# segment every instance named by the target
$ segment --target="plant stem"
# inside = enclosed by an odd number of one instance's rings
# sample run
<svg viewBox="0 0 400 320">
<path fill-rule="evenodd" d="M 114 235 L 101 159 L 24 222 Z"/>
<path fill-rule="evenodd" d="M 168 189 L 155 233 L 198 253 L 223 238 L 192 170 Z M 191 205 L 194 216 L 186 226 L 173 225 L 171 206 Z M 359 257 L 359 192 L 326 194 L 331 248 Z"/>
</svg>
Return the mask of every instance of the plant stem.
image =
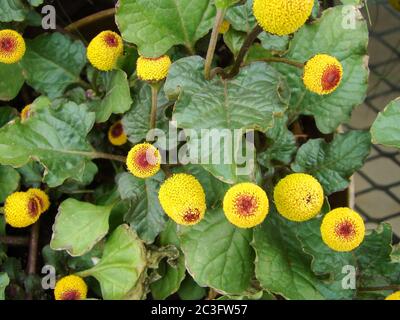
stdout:
<svg viewBox="0 0 400 320">
<path fill-rule="evenodd" d="M 38 243 L 39 237 L 40 223 L 38 220 L 36 223 L 32 225 L 31 230 L 31 232 L 29 244 L 29 252 L 27 269 L 27 273 L 30 274 L 35 274 L 36 272 L 36 266 L 38 250 Z"/>
<path fill-rule="evenodd" d="M 99 152 L 94 152 L 90 154 L 93 159 L 102 159 L 113 160 L 124 163 L 126 162 L 126 157 L 112 154 L 105 153 Z"/>
<path fill-rule="evenodd" d="M 236 76 L 239 72 L 242 63 L 247 53 L 251 46 L 258 36 L 263 30 L 258 24 L 254 28 L 247 37 L 241 48 L 239 53 L 233 66 L 226 78 L 232 78 Z"/>
<path fill-rule="evenodd" d="M 283 63 L 302 69 L 304 68 L 304 63 L 299 62 L 291 60 L 284 58 L 274 57 L 271 57 L 267 58 L 259 59 L 258 61 L 270 62 L 274 62 Z"/>
<path fill-rule="evenodd" d="M 29 242 L 29 238 L 27 237 L 8 236 L 0 236 L 0 243 L 2 243 L 6 245 L 17 246 L 28 246 Z"/>
<path fill-rule="evenodd" d="M 158 94 L 160 86 L 160 84 L 158 83 L 152 83 L 151 85 L 152 103 L 150 117 L 150 130 L 156 128 L 157 112 Z"/>
<path fill-rule="evenodd" d="M 211 67 L 214 55 L 218 40 L 219 32 L 220 27 L 224 19 L 226 11 L 226 9 L 218 9 L 217 12 L 212 32 L 209 44 L 206 58 L 205 65 L 204 73 L 206 80 L 210 80 L 210 75 Z"/>
<path fill-rule="evenodd" d="M 377 287 L 372 287 L 358 288 L 358 291 L 366 292 L 373 291 L 385 291 L 394 290 L 392 291 L 400 290 L 400 284 L 398 285 L 392 285 Z"/>
<path fill-rule="evenodd" d="M 79 78 L 78 83 L 83 89 L 87 90 L 92 89 L 92 86 L 87 82 L 82 79 L 80 79 Z"/>
<path fill-rule="evenodd" d="M 104 19 L 113 16 L 115 13 L 115 8 L 111 8 L 111 9 L 104 10 L 88 16 L 77 21 L 65 27 L 65 30 L 69 32 L 77 31 L 83 27 L 87 26 L 93 22 L 98 22 L 98 20 Z"/>
</svg>

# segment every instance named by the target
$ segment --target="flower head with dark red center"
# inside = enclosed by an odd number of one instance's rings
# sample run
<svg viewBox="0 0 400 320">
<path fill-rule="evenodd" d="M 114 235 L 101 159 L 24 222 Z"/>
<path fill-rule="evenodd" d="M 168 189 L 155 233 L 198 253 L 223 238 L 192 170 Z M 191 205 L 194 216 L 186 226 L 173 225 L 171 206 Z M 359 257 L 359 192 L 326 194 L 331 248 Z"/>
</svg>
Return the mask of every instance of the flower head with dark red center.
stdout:
<svg viewBox="0 0 400 320">
<path fill-rule="evenodd" d="M 308 220 L 316 216 L 320 211 L 323 205 L 324 199 L 324 194 L 322 186 L 315 178 L 310 175 L 301 173 L 295 173 L 287 176 L 279 181 L 274 190 L 274 201 L 278 212 L 288 220 L 300 222 Z"/>
<path fill-rule="evenodd" d="M 350 251 L 358 247 L 363 241 L 365 234 L 365 228 L 363 220 L 359 214 L 348 208 L 337 208 L 325 215 L 321 225 L 321 234 L 323 240 L 327 246 L 336 251 L 345 252 Z"/>
<path fill-rule="evenodd" d="M 127 166 L 129 171 L 135 176 L 139 178 L 148 178 L 156 174 L 160 170 L 161 158 L 159 151 L 152 145 L 148 143 L 143 143 L 137 145 L 132 148 L 128 154 L 127 161 Z"/>
<path fill-rule="evenodd" d="M 312 92 L 316 93 L 320 95 L 324 95 L 329 94 L 336 90 L 340 84 L 342 80 L 343 74 L 343 68 L 341 63 L 334 57 L 324 54 L 319 54 L 308 60 L 304 68 L 303 81 L 306 88 Z"/>
<path fill-rule="evenodd" d="M 5 215 L 5 219 L 8 224 L 16 228 L 21 228 L 26 227 L 33 224 L 39 219 L 41 212 L 41 207 L 36 197 L 26 192 L 15 192 L 7 197 L 4 208 Z"/>
<path fill-rule="evenodd" d="M 109 71 L 115 68 L 118 59 L 123 53 L 123 41 L 121 37 L 114 32 L 110 31 L 103 31 L 96 36 L 89 44 L 87 50 L 87 55 L 88 59 L 93 66 L 98 69 L 102 71 Z"/>
<path fill-rule="evenodd" d="M 296 32 L 299 28 L 303 26 L 311 14 L 313 9 L 314 1 L 312 0 L 254 0 L 253 5 L 253 13 L 259 25 L 266 31 L 273 34 L 281 36 L 290 34 Z"/>
<path fill-rule="evenodd" d="M 17 32 L 13 30 L 7 29 L 5 30 L 0 30 L 0 63 L 13 64 L 21 60 L 25 53 L 26 49 L 25 41 L 21 35 Z"/>
<path fill-rule="evenodd" d="M 171 61 L 169 56 L 165 55 L 158 58 L 148 58 L 140 56 L 137 61 L 137 74 L 140 79 L 145 81 L 154 82 L 160 81 L 166 78 L 168 74 L 169 69 L 171 65 Z"/>
<path fill-rule="evenodd" d="M 108 138 L 111 143 L 112 144 L 116 146 L 120 146 L 125 144 L 127 141 L 127 135 L 125 134 L 123 126 L 121 121 L 118 121 L 111 126 L 108 132 Z"/>
<path fill-rule="evenodd" d="M 230 188 L 225 195 L 223 203 L 223 210 L 228 220 L 233 224 L 241 228 L 250 228 L 262 223 L 265 219 L 269 211 L 269 203 L 268 198 L 264 190 L 256 184 L 250 183 L 240 183 Z"/>
<path fill-rule="evenodd" d="M 36 199 L 36 200 L 39 204 L 40 214 L 41 214 L 48 210 L 48 209 L 50 205 L 50 201 L 48 195 L 43 191 L 39 189 L 35 188 L 31 188 L 26 192 L 34 198 Z"/>
<path fill-rule="evenodd" d="M 161 185 L 158 196 L 162 207 L 168 216 L 178 224 L 185 225 L 195 225 L 203 219 L 206 209 L 206 200 L 203 188 L 199 182 L 194 176 L 182 173 L 178 174 L 174 174 Z"/>
<path fill-rule="evenodd" d="M 54 291 L 54 295 L 56 300 L 82 300 L 86 299 L 88 289 L 86 284 L 82 278 L 75 275 L 71 275 L 64 277 L 57 281 Z"/>
</svg>

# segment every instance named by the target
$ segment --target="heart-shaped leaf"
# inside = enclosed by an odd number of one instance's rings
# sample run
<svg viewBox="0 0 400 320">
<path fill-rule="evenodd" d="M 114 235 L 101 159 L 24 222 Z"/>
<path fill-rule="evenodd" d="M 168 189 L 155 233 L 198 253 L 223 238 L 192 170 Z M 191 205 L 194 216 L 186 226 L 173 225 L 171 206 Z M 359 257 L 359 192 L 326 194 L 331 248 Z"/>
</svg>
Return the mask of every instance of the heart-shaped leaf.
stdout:
<svg viewBox="0 0 400 320">
<path fill-rule="evenodd" d="M 21 89 L 25 81 L 20 64 L 16 63 L 17 64 L 8 64 L 0 63 L 0 79 L 2 79 L 0 82 L 0 101 L 9 101 L 13 99 L 17 96 Z"/>
</svg>

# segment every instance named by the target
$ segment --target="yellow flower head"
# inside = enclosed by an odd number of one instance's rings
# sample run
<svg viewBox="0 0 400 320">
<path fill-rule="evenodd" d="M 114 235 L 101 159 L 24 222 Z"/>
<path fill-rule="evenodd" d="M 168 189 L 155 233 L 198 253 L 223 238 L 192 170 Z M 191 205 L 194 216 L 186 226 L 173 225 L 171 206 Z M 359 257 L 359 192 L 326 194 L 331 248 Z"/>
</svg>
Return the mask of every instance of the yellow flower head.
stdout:
<svg viewBox="0 0 400 320">
<path fill-rule="evenodd" d="M 226 216 L 229 221 L 236 226 L 242 228 L 250 228 L 262 223 L 265 219 L 269 211 L 269 200 L 264 190 L 256 184 L 250 183 L 240 183 L 230 188 L 225 195 L 223 202 L 223 209 Z"/>
<path fill-rule="evenodd" d="M 329 94 L 336 90 L 340 84 L 343 76 L 343 68 L 341 63 L 334 57 L 324 54 L 319 54 L 308 60 L 304 68 L 303 81 L 306 88 L 312 92 L 316 93 L 320 95 L 324 95 Z"/>
<path fill-rule="evenodd" d="M 295 173 L 287 176 L 276 185 L 274 192 L 274 199 L 276 207 L 279 213 L 287 219 L 293 221 L 299 222 L 308 220 L 316 216 L 321 210 L 324 200 L 324 194 L 323 189 L 319 182 L 313 177 L 307 174 L 299 173 Z"/>
<path fill-rule="evenodd" d="M 140 56 L 137 61 L 137 73 L 138 77 L 142 80 L 154 82 L 160 81 L 166 78 L 168 74 L 169 69 L 171 65 L 171 61 L 169 56 L 165 55 L 158 58 L 147 58 Z"/>
<path fill-rule="evenodd" d="M 259 25 L 266 31 L 273 34 L 281 36 L 290 34 L 296 32 L 299 28 L 303 26 L 311 14 L 315 0 L 254 0 L 253 7 L 253 13 Z"/>
<path fill-rule="evenodd" d="M 56 300 L 82 300 L 86 299 L 88 289 L 86 284 L 82 278 L 78 276 L 74 275 L 70 275 L 65 277 L 64 277 L 57 281 L 54 291 L 54 295 Z"/>
<path fill-rule="evenodd" d="M 396 291 L 398 292 L 395 292 L 385 298 L 385 300 L 400 300 L 400 291 Z"/>
<path fill-rule="evenodd" d="M 102 71 L 108 71 L 113 70 L 115 66 L 119 57 L 123 54 L 123 41 L 121 37 L 116 33 L 111 31 L 103 31 L 93 38 L 89 44 L 87 50 L 87 57 L 91 64 L 96 68 Z"/>
<path fill-rule="evenodd" d="M 20 116 L 21 116 L 21 120 L 24 121 L 28 119 L 30 117 L 31 113 L 31 107 L 32 105 L 30 104 L 28 105 L 26 105 L 22 110 Z"/>
<path fill-rule="evenodd" d="M 36 199 L 40 206 L 40 214 L 44 213 L 46 211 L 49 209 L 50 203 L 48 195 L 43 191 L 39 189 L 33 188 L 32 188 L 28 190 L 27 193 Z"/>
<path fill-rule="evenodd" d="M 363 241 L 365 234 L 365 228 L 363 220 L 359 214 L 348 208 L 338 208 L 331 211 L 327 214 L 325 216 L 320 227 L 322 238 L 326 245 L 335 251 L 344 252 L 350 251 L 358 247 Z"/>
<path fill-rule="evenodd" d="M 393 7 L 394 8 L 399 11 L 400 11 L 400 0 L 389 0 L 390 3 Z"/>
<path fill-rule="evenodd" d="M 195 225 L 203 219 L 206 209 L 206 200 L 203 188 L 199 182 L 194 176 L 182 173 L 178 174 L 174 174 L 164 182 L 160 188 L 158 196 L 162 207 L 168 216 L 178 224 L 185 225 Z"/>
<path fill-rule="evenodd" d="M 129 171 L 135 176 L 139 178 L 148 178 L 155 175 L 160 169 L 161 157 L 159 151 L 152 145 L 148 143 L 143 143 L 134 146 L 128 154 L 127 161 L 127 166 Z"/>
<path fill-rule="evenodd" d="M 4 207 L 5 219 L 7 223 L 13 227 L 17 228 L 21 228 L 26 227 L 33 224 L 39 219 L 41 212 L 41 208 L 39 203 L 36 198 L 26 192 L 15 192 L 7 197 Z"/>
<path fill-rule="evenodd" d="M 0 63 L 11 64 L 16 63 L 21 60 L 25 53 L 26 49 L 25 41 L 21 35 L 17 32 L 13 30 L 8 29 L 4 30 L 0 30 Z"/>
<path fill-rule="evenodd" d="M 109 128 L 108 134 L 108 138 L 111 143 L 112 144 L 116 146 L 120 146 L 125 144 L 127 141 L 127 136 L 124 131 L 123 126 L 121 121 L 119 121 L 115 123 Z"/>
<path fill-rule="evenodd" d="M 230 22 L 226 20 L 224 20 L 221 25 L 219 29 L 219 33 L 222 34 L 224 34 L 228 32 L 230 28 Z"/>
</svg>

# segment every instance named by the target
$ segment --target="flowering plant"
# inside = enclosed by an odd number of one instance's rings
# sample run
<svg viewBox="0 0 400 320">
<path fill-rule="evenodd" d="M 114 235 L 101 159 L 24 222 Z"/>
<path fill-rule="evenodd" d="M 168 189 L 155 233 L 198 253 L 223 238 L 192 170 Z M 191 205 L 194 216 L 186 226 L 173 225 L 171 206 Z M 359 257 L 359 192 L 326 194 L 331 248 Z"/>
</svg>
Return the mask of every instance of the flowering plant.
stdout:
<svg viewBox="0 0 400 320">
<path fill-rule="evenodd" d="M 75 37 L 77 25 L 73 24 L 60 32 L 45 32 L 33 37 L 29 32 L 42 1 L 9 0 L 0 10 L 0 131 L 0 200 L 3 204 L 0 217 L 0 298 L 50 298 L 72 300 L 91 298 L 114 299 L 165 299 L 176 294 L 182 299 L 304 299 L 346 299 L 397 298 L 400 284 L 399 246 L 392 246 L 392 230 L 388 223 L 367 231 L 361 216 L 352 209 L 347 193 L 353 173 L 360 169 L 371 151 L 371 133 L 364 131 L 341 131 L 341 125 L 349 121 L 353 109 L 365 100 L 368 79 L 367 24 L 361 13 L 361 1 L 345 1 L 336 7 L 324 8 L 315 0 L 162 0 L 123 0 L 103 14 L 114 17 L 118 29 L 101 31 L 87 43 Z M 399 103 L 396 99 L 378 118 L 372 129 L 372 142 L 400 147 Z M 27 272 L 23 271 L 10 245 L 30 243 Z M 45 272 L 45 278 L 37 273 L 38 238 Z M 30 239 L 24 238 L 26 227 L 31 227 Z"/>
</svg>

